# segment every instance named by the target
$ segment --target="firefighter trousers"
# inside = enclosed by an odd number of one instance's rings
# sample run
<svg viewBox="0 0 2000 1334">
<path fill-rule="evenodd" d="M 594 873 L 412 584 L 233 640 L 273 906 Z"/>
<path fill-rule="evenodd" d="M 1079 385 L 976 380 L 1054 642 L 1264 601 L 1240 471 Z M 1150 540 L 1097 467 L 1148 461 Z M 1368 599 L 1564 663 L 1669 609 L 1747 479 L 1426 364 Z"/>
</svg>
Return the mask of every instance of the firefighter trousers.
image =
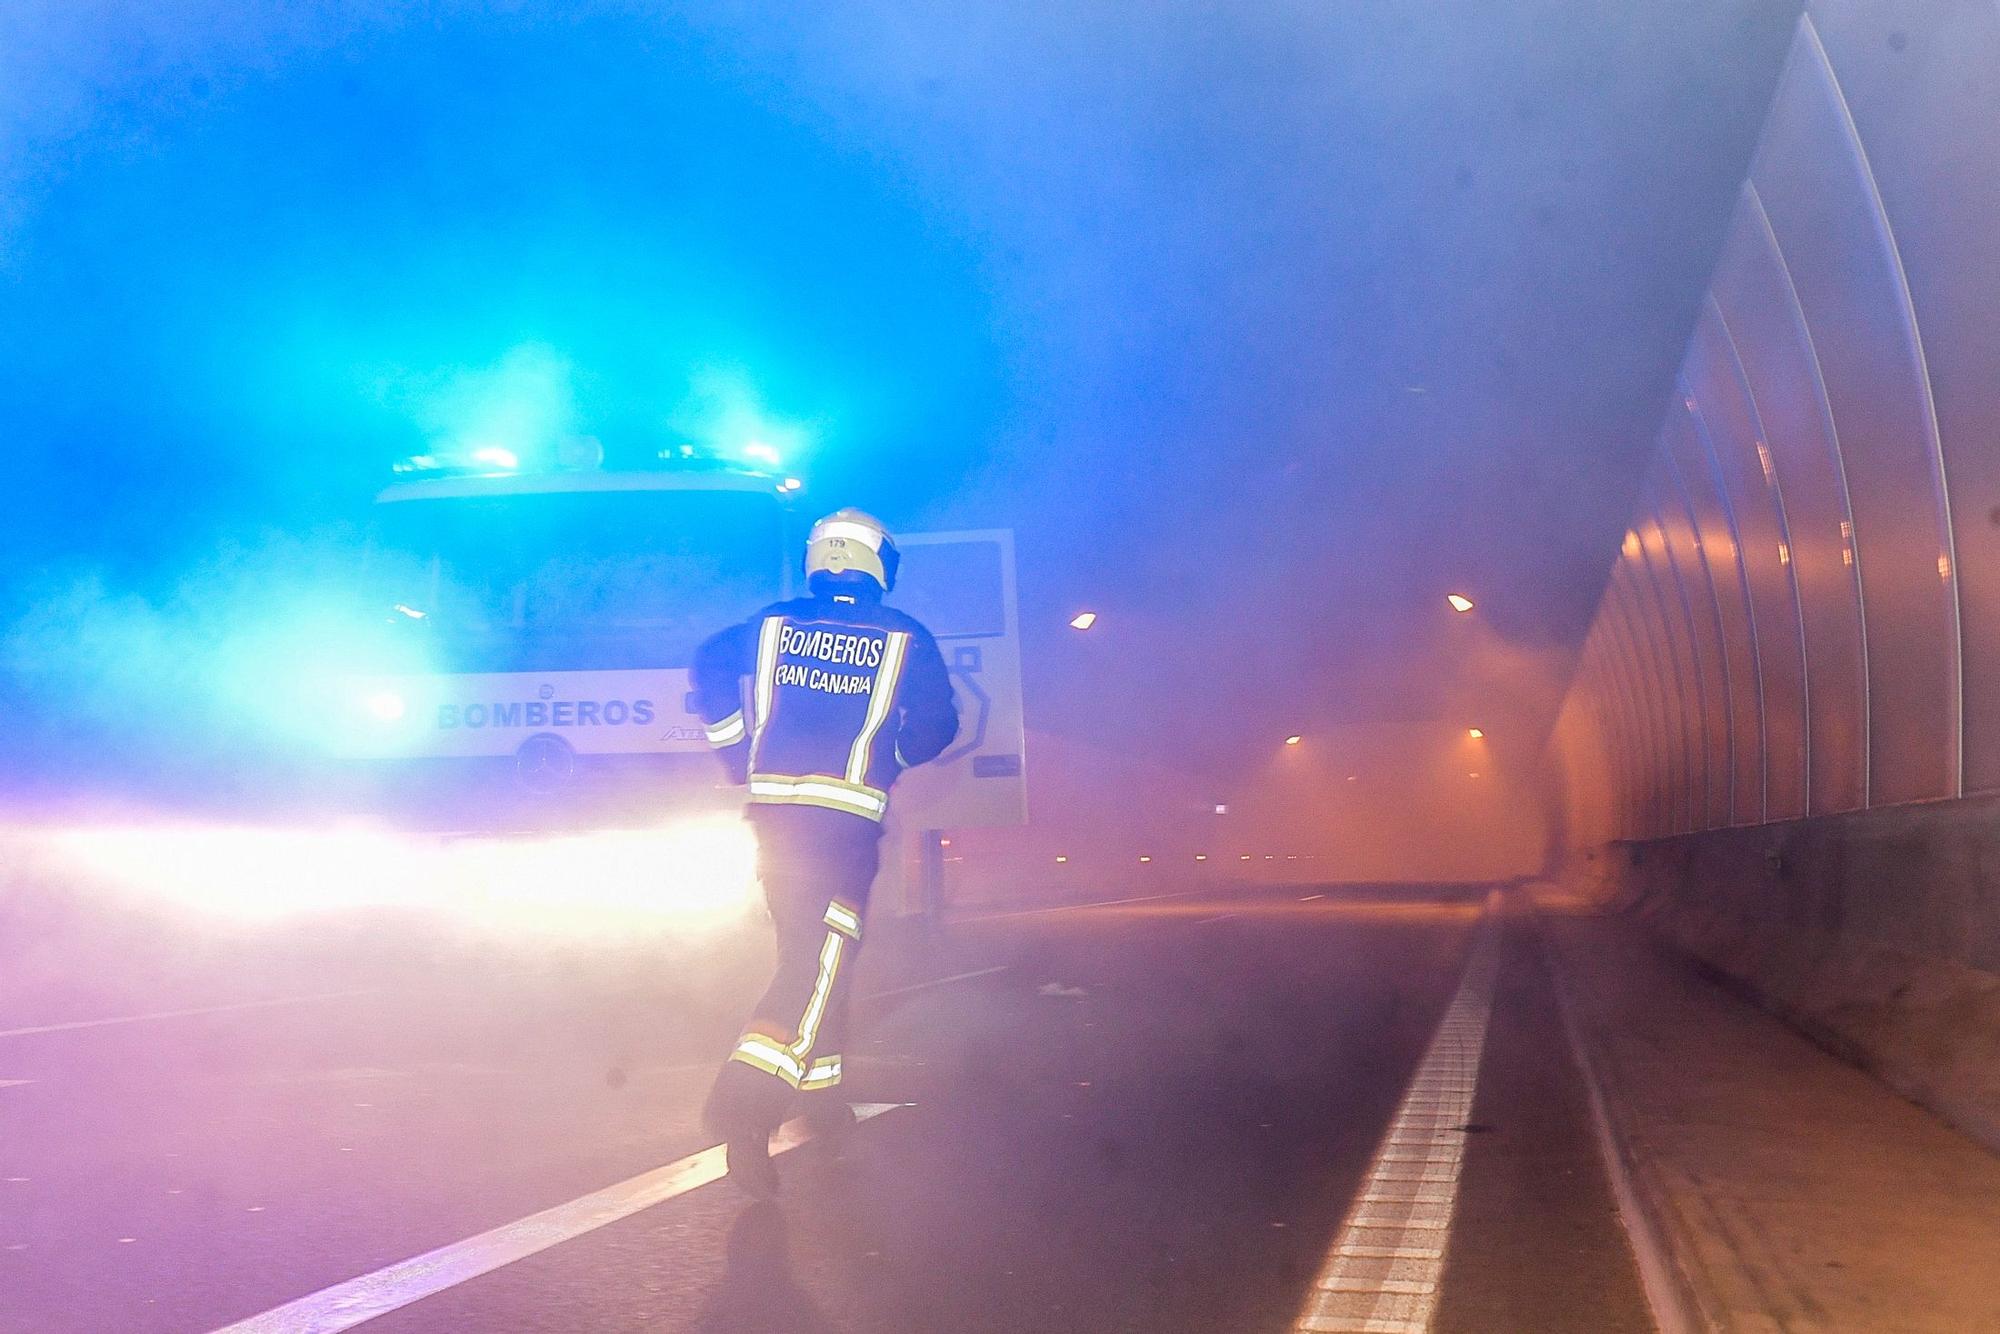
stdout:
<svg viewBox="0 0 2000 1334">
<path fill-rule="evenodd" d="M 800 1095 L 838 1097 L 855 959 L 860 947 L 868 893 L 878 869 L 881 825 L 863 817 L 806 805 L 752 805 L 748 814 L 758 839 L 759 873 L 776 932 L 777 959 L 774 977 L 746 1023 L 709 1096 L 707 1119 L 718 1134 L 774 1130 L 795 1109 Z"/>
</svg>

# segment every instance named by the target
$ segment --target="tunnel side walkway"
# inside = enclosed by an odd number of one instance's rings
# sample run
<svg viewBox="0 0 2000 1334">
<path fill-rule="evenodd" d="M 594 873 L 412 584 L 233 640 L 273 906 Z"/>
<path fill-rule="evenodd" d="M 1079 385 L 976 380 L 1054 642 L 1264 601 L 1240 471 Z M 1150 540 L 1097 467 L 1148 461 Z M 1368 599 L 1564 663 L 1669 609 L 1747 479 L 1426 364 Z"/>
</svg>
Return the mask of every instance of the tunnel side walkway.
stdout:
<svg viewBox="0 0 2000 1334">
<path fill-rule="evenodd" d="M 2000 1328 L 2000 1290 L 1993 1264 L 2000 1251 L 2000 1158 L 1765 1013 L 1700 976 L 1691 965 L 1650 942 L 1633 923 L 1593 912 L 1549 889 L 1535 895 L 1574 1039 L 1602 1105 L 1602 1122 L 1624 1178 L 1627 1211 L 1664 1327 L 1748 1331 L 1952 1331 Z"/>
</svg>

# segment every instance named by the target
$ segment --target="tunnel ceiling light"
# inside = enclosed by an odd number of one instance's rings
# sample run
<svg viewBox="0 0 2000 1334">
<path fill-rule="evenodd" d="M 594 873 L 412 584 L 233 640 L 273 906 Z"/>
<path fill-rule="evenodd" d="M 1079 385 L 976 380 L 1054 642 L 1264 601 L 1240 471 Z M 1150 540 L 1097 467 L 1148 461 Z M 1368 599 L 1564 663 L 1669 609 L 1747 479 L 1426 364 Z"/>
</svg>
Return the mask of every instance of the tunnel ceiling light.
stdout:
<svg viewBox="0 0 2000 1334">
<path fill-rule="evenodd" d="M 1464 613 L 1471 611 L 1475 605 L 1471 599 L 1460 594 L 1455 593 L 1447 595 L 1447 601 L 1454 611 Z"/>
<path fill-rule="evenodd" d="M 1141 864 L 1152 862 L 1152 857 L 1141 855 L 1138 860 Z"/>
<path fill-rule="evenodd" d="M 1302 743 L 1302 735 L 1294 734 L 1286 738 L 1284 744 L 1288 746 L 1296 746 Z"/>
<path fill-rule="evenodd" d="M 1482 739 L 1485 735 L 1483 730 L 1477 727 L 1468 728 L 1468 736 L 1473 739 Z"/>
<path fill-rule="evenodd" d="M 1195 860 L 1199 862 L 1205 862 L 1209 857 L 1205 854 L 1195 854 Z"/>
<path fill-rule="evenodd" d="M 1055 862 L 1059 864 L 1063 864 L 1067 863 L 1069 859 L 1066 855 L 1059 855 L 1055 857 Z"/>
<path fill-rule="evenodd" d="M 1090 611 L 1085 611 L 1075 616 L 1069 621 L 1069 625 L 1073 628 L 1081 631 L 1091 629 L 1097 619 L 1097 613 Z"/>
</svg>

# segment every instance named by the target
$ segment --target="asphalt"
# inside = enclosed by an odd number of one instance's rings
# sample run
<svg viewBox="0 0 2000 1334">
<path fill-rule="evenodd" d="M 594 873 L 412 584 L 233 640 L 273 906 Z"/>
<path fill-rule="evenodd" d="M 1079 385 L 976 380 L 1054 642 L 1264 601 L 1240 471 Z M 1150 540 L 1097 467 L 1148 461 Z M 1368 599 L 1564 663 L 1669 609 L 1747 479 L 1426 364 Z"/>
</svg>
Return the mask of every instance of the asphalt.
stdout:
<svg viewBox="0 0 2000 1334">
<path fill-rule="evenodd" d="M 1498 932 L 1499 967 L 1471 1121 L 1439 1132 L 1463 1137 L 1463 1161 L 1433 1324 L 1438 1331 L 1625 1331 L 1651 1328 L 1543 968 L 1526 928 L 1477 887 L 1344 887 L 1220 892 L 1052 911 L 964 916 L 931 928 L 876 923 L 861 968 L 863 1036 L 850 1061 L 850 1097 L 894 1106 L 860 1125 L 841 1156 L 810 1142 L 779 1158 L 784 1190 L 776 1205 L 749 1205 L 726 1183 L 707 1184 L 410 1303 L 366 1326 L 379 1331 L 1275 1331 L 1293 1328 L 1482 931 Z M 325 946 L 284 980 L 260 974 L 250 992 L 179 987 L 160 1009 L 321 995 L 294 1003 L 0 1037 L 0 1331 L 207 1331 L 624 1181 L 709 1147 L 695 1116 L 711 1064 L 758 979 L 759 946 L 720 943 L 704 957 L 418 949 L 362 931 Z M 46 1024 L 62 1006 L 0 1016 L 0 1030 Z"/>
</svg>

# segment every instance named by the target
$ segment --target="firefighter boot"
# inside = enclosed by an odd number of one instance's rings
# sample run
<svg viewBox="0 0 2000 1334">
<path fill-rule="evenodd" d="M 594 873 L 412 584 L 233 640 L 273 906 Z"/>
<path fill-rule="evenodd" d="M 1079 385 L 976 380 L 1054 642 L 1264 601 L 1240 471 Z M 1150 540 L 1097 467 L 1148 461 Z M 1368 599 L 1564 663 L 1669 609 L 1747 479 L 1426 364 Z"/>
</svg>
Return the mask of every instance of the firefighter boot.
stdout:
<svg viewBox="0 0 2000 1334">
<path fill-rule="evenodd" d="M 769 1152 L 769 1139 L 774 1121 L 763 1104 L 767 1102 L 766 1076 L 734 1062 L 725 1065 L 711 1090 L 702 1117 L 710 1132 L 724 1139 L 728 1180 L 755 1200 L 770 1200 L 778 1191 L 778 1177 Z"/>
<path fill-rule="evenodd" d="M 728 1180 L 754 1200 L 765 1201 L 773 1199 L 778 1192 L 779 1180 L 769 1152 L 769 1134 L 765 1132 L 744 1129 L 731 1136 L 726 1142 L 725 1153 Z"/>
</svg>

